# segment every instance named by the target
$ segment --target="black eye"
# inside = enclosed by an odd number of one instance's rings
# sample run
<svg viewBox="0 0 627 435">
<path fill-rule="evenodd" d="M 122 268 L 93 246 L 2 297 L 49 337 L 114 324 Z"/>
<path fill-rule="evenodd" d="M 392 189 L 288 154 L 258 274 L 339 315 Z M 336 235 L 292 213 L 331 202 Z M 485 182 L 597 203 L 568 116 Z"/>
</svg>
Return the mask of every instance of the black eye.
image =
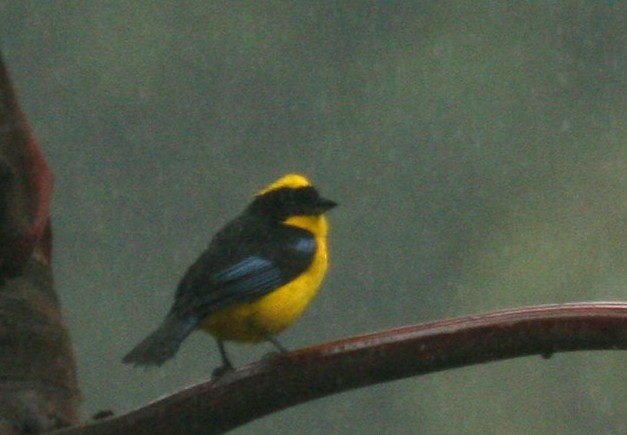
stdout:
<svg viewBox="0 0 627 435">
<path fill-rule="evenodd" d="M 299 188 L 283 188 L 272 191 L 260 196 L 251 204 L 251 208 L 266 214 L 275 216 L 282 220 L 283 216 L 306 214 L 315 214 L 319 213 L 319 204 L 320 198 L 317 190 L 310 186 Z"/>
<path fill-rule="evenodd" d="M 277 201 L 286 206 L 291 206 L 305 203 L 310 200 L 311 194 L 308 192 L 306 192 L 302 189 L 287 189 L 277 192 Z"/>
<path fill-rule="evenodd" d="M 316 190 L 312 187 L 307 187 L 305 188 L 297 189 L 292 191 L 293 197 L 293 202 L 297 204 L 311 204 L 316 202 L 319 196 Z"/>
</svg>

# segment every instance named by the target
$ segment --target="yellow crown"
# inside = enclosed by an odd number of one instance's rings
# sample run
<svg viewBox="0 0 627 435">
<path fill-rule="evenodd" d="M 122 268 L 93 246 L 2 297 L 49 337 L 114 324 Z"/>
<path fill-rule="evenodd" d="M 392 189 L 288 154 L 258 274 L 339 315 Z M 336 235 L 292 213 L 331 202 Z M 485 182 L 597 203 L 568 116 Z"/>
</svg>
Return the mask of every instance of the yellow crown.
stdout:
<svg viewBox="0 0 627 435">
<path fill-rule="evenodd" d="M 308 187 L 312 185 L 309 180 L 305 177 L 299 174 L 287 174 L 269 185 L 259 192 L 258 192 L 256 196 L 260 196 L 269 192 L 283 188 L 291 188 L 295 189 L 297 188 Z"/>
</svg>

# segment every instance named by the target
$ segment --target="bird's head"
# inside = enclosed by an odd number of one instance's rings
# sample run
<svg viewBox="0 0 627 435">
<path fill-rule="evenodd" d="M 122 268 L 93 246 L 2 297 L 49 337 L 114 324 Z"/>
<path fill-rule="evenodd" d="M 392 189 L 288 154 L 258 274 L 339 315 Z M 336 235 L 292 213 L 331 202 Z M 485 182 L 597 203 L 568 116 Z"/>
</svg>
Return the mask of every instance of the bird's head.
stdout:
<svg viewBox="0 0 627 435">
<path fill-rule="evenodd" d="M 281 220 L 294 216 L 311 216 L 320 215 L 337 206 L 336 202 L 321 197 L 316 189 L 306 177 L 298 174 L 288 174 L 275 181 L 259 192 L 255 197 L 250 207 L 251 210 L 265 214 Z"/>
</svg>

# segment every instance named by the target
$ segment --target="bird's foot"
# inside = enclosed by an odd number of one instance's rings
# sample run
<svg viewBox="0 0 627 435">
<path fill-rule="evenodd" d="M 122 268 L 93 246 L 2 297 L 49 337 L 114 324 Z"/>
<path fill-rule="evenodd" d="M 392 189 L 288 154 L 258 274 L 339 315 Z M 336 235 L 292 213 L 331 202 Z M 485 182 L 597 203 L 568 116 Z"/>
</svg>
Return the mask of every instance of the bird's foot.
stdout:
<svg viewBox="0 0 627 435">
<path fill-rule="evenodd" d="M 232 365 L 222 365 L 213 370 L 212 375 L 212 379 L 218 379 L 229 373 L 234 371 L 234 369 Z"/>
<path fill-rule="evenodd" d="M 274 351 L 270 351 L 266 353 L 262 356 L 262 360 L 267 361 L 276 360 L 280 359 L 285 358 L 286 355 L 287 354 L 281 351 L 275 350 Z"/>
</svg>

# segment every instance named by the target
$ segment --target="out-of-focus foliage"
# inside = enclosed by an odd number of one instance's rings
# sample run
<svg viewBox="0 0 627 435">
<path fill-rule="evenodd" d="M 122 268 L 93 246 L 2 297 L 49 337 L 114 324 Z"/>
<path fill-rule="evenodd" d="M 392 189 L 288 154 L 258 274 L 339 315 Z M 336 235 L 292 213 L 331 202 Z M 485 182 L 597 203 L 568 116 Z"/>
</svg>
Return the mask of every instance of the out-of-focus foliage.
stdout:
<svg viewBox="0 0 627 435">
<path fill-rule="evenodd" d="M 310 174 L 325 195 L 342 203 L 332 214 L 332 269 L 324 290 L 300 323 L 282 337 L 285 344 L 292 348 L 343 336 L 444 317 L 527 304 L 627 298 L 627 37 L 627 2 L 620 1 L 280 2 L 273 1 L 139 2 L 0 2 L 0 42 L 26 112 L 57 176 L 54 218 L 57 285 L 76 344 L 86 413 L 112 408 L 119 413 L 187 385 L 207 379 L 220 360 L 212 342 L 202 335 L 191 337 L 175 361 L 158 370 L 142 371 L 121 365 L 120 357 L 161 318 L 169 305 L 176 282 L 219 226 L 241 210 L 257 189 L 288 170 Z M 624 433 L 627 429 L 627 354 L 611 352 L 557 355 L 551 359 L 529 358 L 448 372 L 353 392 L 294 408 L 240 429 L 237 433 L 467 433 Z M 238 365 L 261 357 L 269 348 L 258 346 L 233 349 Z"/>
</svg>

